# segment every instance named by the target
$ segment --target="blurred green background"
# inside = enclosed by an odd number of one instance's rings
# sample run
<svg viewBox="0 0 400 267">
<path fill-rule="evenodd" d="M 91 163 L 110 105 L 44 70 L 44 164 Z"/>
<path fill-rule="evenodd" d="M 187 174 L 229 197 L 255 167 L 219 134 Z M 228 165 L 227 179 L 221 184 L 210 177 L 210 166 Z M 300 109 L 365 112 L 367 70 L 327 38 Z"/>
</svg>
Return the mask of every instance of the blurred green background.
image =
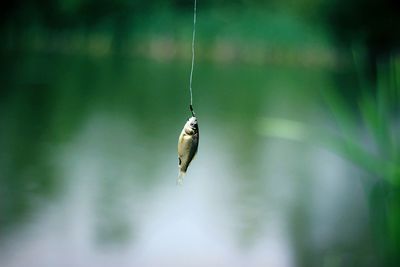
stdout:
<svg viewBox="0 0 400 267">
<path fill-rule="evenodd" d="M 198 155 L 190 167 L 183 187 L 177 187 L 177 138 L 188 116 L 193 2 L 188 0 L 155 1 L 135 0 L 18 0 L 2 2 L 0 21 L 0 266 L 255 266 L 287 267 L 296 266 L 400 266 L 400 9 L 396 1 L 346 0 L 271 0 L 198 0 L 196 52 L 193 86 L 194 105 L 199 121 L 201 138 Z"/>
</svg>

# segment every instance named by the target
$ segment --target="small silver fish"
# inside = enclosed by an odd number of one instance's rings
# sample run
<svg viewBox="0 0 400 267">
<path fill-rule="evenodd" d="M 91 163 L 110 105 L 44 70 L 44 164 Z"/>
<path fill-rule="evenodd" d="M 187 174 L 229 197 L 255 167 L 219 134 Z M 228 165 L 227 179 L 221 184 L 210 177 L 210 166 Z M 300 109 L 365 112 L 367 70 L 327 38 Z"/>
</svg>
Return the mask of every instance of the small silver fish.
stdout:
<svg viewBox="0 0 400 267">
<path fill-rule="evenodd" d="M 179 171 L 179 175 L 177 180 L 177 184 L 183 184 L 183 178 L 186 173 L 188 167 L 191 162 L 196 154 L 198 149 L 199 139 L 199 131 L 198 122 L 196 117 L 193 116 L 188 119 L 179 137 L 178 144 L 178 149 Z"/>
</svg>

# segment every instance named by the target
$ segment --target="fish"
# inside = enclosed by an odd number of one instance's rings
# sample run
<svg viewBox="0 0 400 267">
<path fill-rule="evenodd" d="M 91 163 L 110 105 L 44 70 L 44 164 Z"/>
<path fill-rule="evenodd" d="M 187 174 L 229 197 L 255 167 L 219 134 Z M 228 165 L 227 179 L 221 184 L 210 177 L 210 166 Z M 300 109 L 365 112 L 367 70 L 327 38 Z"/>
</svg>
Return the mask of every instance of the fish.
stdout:
<svg viewBox="0 0 400 267">
<path fill-rule="evenodd" d="M 197 117 L 193 116 L 188 119 L 183 128 L 179 137 L 178 142 L 178 158 L 179 174 L 177 180 L 177 184 L 179 185 L 183 184 L 183 179 L 189 166 L 191 162 L 195 156 L 198 150 L 199 140 L 199 127 Z"/>
</svg>

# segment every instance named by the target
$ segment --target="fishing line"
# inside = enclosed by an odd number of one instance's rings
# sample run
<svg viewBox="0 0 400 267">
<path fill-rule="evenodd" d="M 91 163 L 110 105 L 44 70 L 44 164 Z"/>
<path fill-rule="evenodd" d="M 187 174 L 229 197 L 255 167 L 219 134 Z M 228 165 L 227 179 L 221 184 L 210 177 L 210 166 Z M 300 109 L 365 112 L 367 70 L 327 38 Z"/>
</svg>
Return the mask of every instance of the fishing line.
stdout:
<svg viewBox="0 0 400 267">
<path fill-rule="evenodd" d="M 194 0 L 194 4 L 193 21 L 192 43 L 192 59 L 191 64 L 190 79 L 189 83 L 190 97 L 190 110 L 193 116 L 195 116 L 195 114 L 193 108 L 193 101 L 192 84 L 193 74 L 195 55 L 195 40 L 196 26 L 197 0 Z"/>
</svg>

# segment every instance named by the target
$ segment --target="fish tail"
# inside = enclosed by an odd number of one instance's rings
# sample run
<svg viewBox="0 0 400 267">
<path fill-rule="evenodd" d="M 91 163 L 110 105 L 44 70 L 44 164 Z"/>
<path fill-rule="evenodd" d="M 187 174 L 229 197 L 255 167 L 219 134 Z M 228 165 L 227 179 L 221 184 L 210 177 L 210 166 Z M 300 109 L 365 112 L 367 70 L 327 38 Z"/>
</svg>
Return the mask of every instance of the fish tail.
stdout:
<svg viewBox="0 0 400 267">
<path fill-rule="evenodd" d="M 183 172 L 181 169 L 179 172 L 179 174 L 177 178 L 176 184 L 179 185 L 183 185 L 183 179 L 186 173 L 187 172 Z"/>
</svg>

